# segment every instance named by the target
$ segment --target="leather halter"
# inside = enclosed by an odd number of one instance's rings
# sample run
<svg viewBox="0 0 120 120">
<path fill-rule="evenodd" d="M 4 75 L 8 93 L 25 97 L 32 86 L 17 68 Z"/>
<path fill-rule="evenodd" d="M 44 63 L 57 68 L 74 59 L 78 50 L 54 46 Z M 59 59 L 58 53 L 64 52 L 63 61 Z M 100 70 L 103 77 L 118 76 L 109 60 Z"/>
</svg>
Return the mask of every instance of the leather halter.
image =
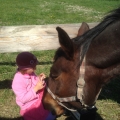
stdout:
<svg viewBox="0 0 120 120">
<path fill-rule="evenodd" d="M 61 106 L 65 108 L 70 111 L 77 111 L 74 109 L 72 109 L 65 106 L 62 102 L 69 102 L 76 101 L 76 96 L 67 97 L 63 98 L 61 98 L 52 93 L 52 92 L 47 86 L 46 88 L 48 92 L 52 97 L 55 101 L 56 100 L 57 103 Z"/>
</svg>

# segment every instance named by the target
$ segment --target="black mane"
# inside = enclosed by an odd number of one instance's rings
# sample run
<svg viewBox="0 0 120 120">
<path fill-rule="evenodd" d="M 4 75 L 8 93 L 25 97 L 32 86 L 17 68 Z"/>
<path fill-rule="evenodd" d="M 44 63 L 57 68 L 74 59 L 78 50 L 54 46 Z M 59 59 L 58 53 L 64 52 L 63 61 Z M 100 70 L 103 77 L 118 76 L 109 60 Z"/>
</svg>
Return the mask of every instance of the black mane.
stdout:
<svg viewBox="0 0 120 120">
<path fill-rule="evenodd" d="M 81 36 L 76 38 L 77 40 L 76 39 L 75 44 L 79 44 L 81 47 L 81 63 L 87 51 L 92 40 L 97 36 L 108 26 L 114 22 L 114 23 L 119 20 L 120 20 L 120 7 L 118 8 L 113 10 L 109 12 L 109 14 L 105 17 L 103 19 L 98 25 L 91 29 Z"/>
</svg>

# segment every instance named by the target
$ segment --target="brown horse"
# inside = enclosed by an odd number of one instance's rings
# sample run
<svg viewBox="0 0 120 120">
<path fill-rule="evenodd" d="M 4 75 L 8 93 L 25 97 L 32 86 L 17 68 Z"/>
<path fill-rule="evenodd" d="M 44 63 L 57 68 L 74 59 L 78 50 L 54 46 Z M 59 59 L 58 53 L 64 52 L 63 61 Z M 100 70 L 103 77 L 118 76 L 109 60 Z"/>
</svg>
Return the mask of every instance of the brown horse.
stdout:
<svg viewBox="0 0 120 120">
<path fill-rule="evenodd" d="M 47 85 L 43 99 L 44 107 L 52 112 L 57 115 L 62 115 L 60 114 L 64 113 L 64 108 L 70 110 L 77 109 L 78 111 L 84 108 L 90 109 L 94 108 L 95 103 L 104 84 L 105 85 L 108 81 L 109 83 L 110 79 L 115 77 L 120 74 L 120 19 L 120 8 L 118 8 L 109 13 L 102 21 L 101 23 L 100 23 L 95 27 L 87 31 L 85 22 L 81 27 L 76 38 L 71 39 L 65 31 L 59 27 L 56 28 L 58 32 L 59 42 L 61 46 L 56 52 L 54 57 L 54 61 L 52 66 L 50 70 L 50 74 L 47 80 Z M 84 59 L 85 65 L 84 80 L 81 79 L 81 75 L 80 70 L 82 64 Z M 77 93 L 77 91 L 77 90 L 79 86 L 81 92 Z M 80 98 L 76 97 L 78 93 L 80 97 Z M 78 85 L 78 81 L 80 82 L 80 86 Z"/>
</svg>

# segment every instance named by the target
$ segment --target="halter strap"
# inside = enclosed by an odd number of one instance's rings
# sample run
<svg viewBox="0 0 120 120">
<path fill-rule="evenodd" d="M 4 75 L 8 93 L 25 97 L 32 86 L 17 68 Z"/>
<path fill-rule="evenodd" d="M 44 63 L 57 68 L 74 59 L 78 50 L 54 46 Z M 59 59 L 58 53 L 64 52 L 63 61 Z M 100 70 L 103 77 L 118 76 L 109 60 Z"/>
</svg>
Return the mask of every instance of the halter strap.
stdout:
<svg viewBox="0 0 120 120">
<path fill-rule="evenodd" d="M 80 69 L 80 76 L 77 82 L 77 87 L 78 85 L 77 92 L 77 98 L 81 101 L 79 102 L 84 102 L 80 100 L 83 100 L 83 88 L 85 83 L 84 79 L 85 71 L 85 58 L 84 58 L 81 64 Z"/>
<path fill-rule="evenodd" d="M 48 92 L 49 92 L 52 97 L 53 98 L 58 101 L 61 102 L 67 102 L 70 101 L 68 102 L 76 101 L 76 96 L 67 97 L 63 98 L 61 98 L 53 94 L 51 90 L 47 87 L 46 87 Z"/>
<path fill-rule="evenodd" d="M 62 98 L 58 97 L 52 93 L 52 92 L 47 86 L 46 88 L 47 90 L 50 94 L 54 100 L 56 100 L 59 105 L 65 108 L 70 111 L 77 111 L 77 110 L 66 107 L 62 102 L 66 102 L 70 101 L 68 102 L 76 101 L 76 96 L 68 97 Z"/>
</svg>

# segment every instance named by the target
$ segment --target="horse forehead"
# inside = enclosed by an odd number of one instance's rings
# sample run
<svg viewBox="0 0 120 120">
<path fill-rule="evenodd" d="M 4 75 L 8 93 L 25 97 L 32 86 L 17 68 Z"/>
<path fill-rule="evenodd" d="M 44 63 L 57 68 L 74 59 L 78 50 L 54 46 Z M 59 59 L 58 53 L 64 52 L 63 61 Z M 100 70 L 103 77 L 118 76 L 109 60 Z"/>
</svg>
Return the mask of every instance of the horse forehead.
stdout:
<svg viewBox="0 0 120 120">
<path fill-rule="evenodd" d="M 73 64 L 72 61 L 68 60 L 64 57 L 60 57 L 54 62 L 53 66 L 54 65 L 58 67 L 62 67 L 69 66 Z"/>
</svg>

